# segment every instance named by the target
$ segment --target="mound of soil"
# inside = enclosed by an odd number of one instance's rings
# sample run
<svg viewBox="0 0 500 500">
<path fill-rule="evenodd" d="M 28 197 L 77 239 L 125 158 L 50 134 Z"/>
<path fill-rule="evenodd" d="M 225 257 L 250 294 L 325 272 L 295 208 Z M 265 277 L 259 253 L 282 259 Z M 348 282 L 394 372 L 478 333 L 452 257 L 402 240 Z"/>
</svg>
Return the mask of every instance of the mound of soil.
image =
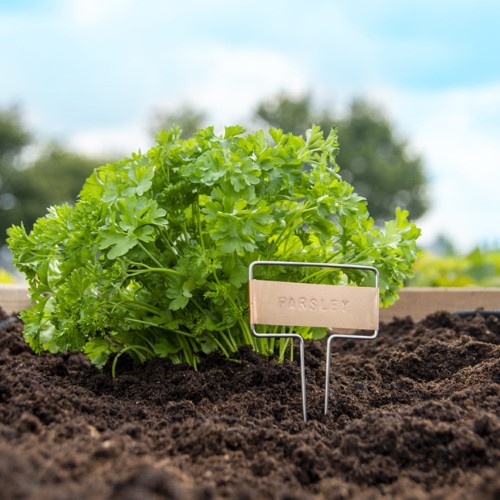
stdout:
<svg viewBox="0 0 500 500">
<path fill-rule="evenodd" d="M 246 499 L 442 498 L 500 498 L 500 320 L 494 316 L 455 317 L 442 312 L 415 324 L 408 318 L 383 325 L 378 339 L 371 341 L 333 341 L 330 415 L 322 417 L 324 373 L 324 343 L 306 344 L 309 423 L 302 422 L 299 364 L 264 359 L 245 347 L 229 362 L 218 355 L 204 358 L 198 372 L 159 359 L 140 366 L 120 362 L 118 378 L 112 379 L 108 370 L 99 373 L 82 354 L 34 355 L 21 338 L 23 325 L 14 317 L 0 313 L 0 489 L 2 498 L 33 499 L 207 499 L 224 497 Z"/>
</svg>

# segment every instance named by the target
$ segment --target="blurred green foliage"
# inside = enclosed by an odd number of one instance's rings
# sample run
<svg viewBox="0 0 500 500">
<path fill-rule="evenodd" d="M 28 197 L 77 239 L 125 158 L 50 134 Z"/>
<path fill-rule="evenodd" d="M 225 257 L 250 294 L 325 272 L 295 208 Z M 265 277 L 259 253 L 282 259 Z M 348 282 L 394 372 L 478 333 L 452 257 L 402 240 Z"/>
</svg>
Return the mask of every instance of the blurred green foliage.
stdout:
<svg viewBox="0 0 500 500">
<path fill-rule="evenodd" d="M 17 282 L 17 281 L 14 277 L 14 276 L 9 273 L 4 269 L 0 268 L 0 284 L 13 284 Z"/>
<path fill-rule="evenodd" d="M 486 251 L 477 249 L 466 255 L 437 255 L 430 252 L 423 252 L 415 264 L 415 276 L 406 284 L 410 286 L 449 287 L 471 286 L 490 287 L 500 287 L 500 250 Z"/>
<path fill-rule="evenodd" d="M 203 112 L 195 109 L 188 105 L 184 105 L 174 110 L 168 111 L 158 110 L 154 113 L 150 130 L 151 134 L 155 134 L 161 130 L 167 130 L 174 126 L 179 126 L 182 131 L 181 136 L 182 139 L 186 139 L 190 137 L 205 125 L 207 125 L 207 115 Z"/>
</svg>

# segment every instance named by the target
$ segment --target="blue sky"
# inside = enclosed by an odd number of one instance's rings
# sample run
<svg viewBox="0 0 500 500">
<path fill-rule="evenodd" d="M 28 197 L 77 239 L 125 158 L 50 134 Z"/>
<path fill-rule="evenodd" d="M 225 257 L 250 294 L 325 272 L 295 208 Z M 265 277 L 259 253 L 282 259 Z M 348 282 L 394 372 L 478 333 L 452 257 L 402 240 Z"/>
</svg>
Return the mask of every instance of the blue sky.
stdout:
<svg viewBox="0 0 500 500">
<path fill-rule="evenodd" d="M 152 143 L 147 129 L 155 109 L 174 110 L 187 103 L 206 111 L 215 126 L 248 121 L 256 102 L 283 90 L 297 96 L 310 91 L 317 105 L 341 111 L 353 97 L 364 97 L 383 108 L 400 135 L 408 139 L 411 150 L 423 156 L 431 183 L 432 209 L 419 223 L 423 230 L 422 244 L 429 244 L 440 232 L 449 235 L 465 252 L 477 244 L 500 244 L 498 197 L 500 181 L 500 67 L 498 63 L 500 4 L 497 0 L 456 1 L 440 0 L 414 2 L 353 0 L 265 1 L 240 2 L 224 0 L 174 2 L 167 0 L 0 0 L 0 108 L 18 102 L 29 125 L 41 140 L 58 139 L 69 147 L 92 153 L 115 152 L 126 154 Z"/>
</svg>

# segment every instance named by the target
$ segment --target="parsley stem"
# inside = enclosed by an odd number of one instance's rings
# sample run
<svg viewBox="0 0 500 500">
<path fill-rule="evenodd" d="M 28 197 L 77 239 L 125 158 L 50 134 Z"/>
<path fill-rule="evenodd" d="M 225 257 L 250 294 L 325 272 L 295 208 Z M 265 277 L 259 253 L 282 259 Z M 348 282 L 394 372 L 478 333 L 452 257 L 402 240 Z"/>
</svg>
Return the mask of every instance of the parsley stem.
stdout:
<svg viewBox="0 0 500 500">
<path fill-rule="evenodd" d="M 189 339 L 185 338 L 181 335 L 178 339 L 182 349 L 182 352 L 186 359 L 186 362 L 192 366 L 196 371 L 197 367 L 197 360 L 195 355 L 194 355 L 192 347 L 190 343 L 189 344 Z"/>
<path fill-rule="evenodd" d="M 177 252 L 168 236 L 168 232 L 160 229 L 159 233 L 160 237 L 163 242 L 169 249 L 172 253 L 172 254 L 176 255 L 178 253 Z"/>
<path fill-rule="evenodd" d="M 249 324 L 241 318 L 238 320 L 238 324 L 243 335 L 246 344 L 251 345 L 256 349 L 254 350 L 260 350 L 256 348 L 258 344 L 257 340 L 261 340 L 253 336 L 250 331 Z"/>
<path fill-rule="evenodd" d="M 142 320 L 128 317 L 127 320 L 132 322 L 146 325 L 152 327 L 167 331 L 173 332 L 184 337 L 195 338 L 196 338 L 196 335 L 176 329 L 170 328 L 160 324 L 160 325 L 154 323 L 146 320 Z"/>
<path fill-rule="evenodd" d="M 200 243 L 203 250 L 205 252 L 204 233 L 202 228 L 201 219 L 201 212 L 198 200 L 194 203 L 193 208 L 193 212 L 195 212 L 194 216 L 196 220 Z"/>
<path fill-rule="evenodd" d="M 145 351 L 150 357 L 154 357 L 154 352 L 143 346 L 139 345 L 129 345 L 121 350 L 115 357 L 112 364 L 111 373 L 113 380 L 116 376 L 116 366 L 119 358 L 128 351 L 132 350 L 132 351 L 136 352 L 137 356 L 141 359 L 141 355 L 136 351 Z"/>
<path fill-rule="evenodd" d="M 127 305 L 137 309 L 139 309 L 150 312 L 156 315 L 161 316 L 161 310 L 153 306 L 153 305 L 128 299 L 119 302 L 114 305 L 111 312 L 114 313 L 116 307 L 123 305 Z"/>
<path fill-rule="evenodd" d="M 155 272 L 175 275 L 178 276 L 184 276 L 184 274 L 180 273 L 180 272 L 173 269 L 166 268 L 160 267 L 158 268 L 154 267 L 146 266 L 145 265 L 146 269 L 140 270 L 135 270 L 128 273 L 127 274 L 128 277 L 131 277 L 151 272 Z"/>
<path fill-rule="evenodd" d="M 138 246 L 140 246 L 143 251 L 157 264 L 157 266 L 161 268 L 162 266 L 162 265 L 149 251 L 141 241 L 138 241 Z"/>
<path fill-rule="evenodd" d="M 229 354 L 228 352 L 223 345 L 212 332 L 208 332 L 210 336 L 214 342 L 221 350 L 226 358 L 229 358 Z M 225 335 L 221 332 L 221 336 L 223 336 L 224 340 L 231 350 L 231 352 L 235 352 L 237 351 L 237 347 L 229 341 Z"/>
</svg>

